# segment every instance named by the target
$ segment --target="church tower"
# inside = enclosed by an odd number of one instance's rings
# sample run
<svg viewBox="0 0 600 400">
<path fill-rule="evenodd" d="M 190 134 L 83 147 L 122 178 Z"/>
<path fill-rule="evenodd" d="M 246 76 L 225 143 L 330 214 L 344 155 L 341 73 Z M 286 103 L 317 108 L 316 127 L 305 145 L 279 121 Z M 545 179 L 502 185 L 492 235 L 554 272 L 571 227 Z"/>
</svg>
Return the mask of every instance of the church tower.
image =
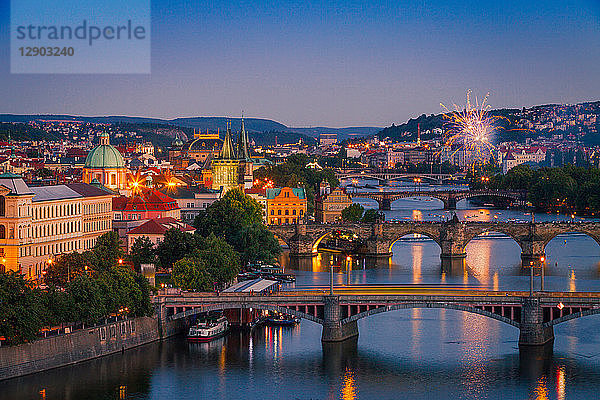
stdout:
<svg viewBox="0 0 600 400">
<path fill-rule="evenodd" d="M 240 166 L 239 171 L 239 180 L 240 184 L 243 184 L 244 188 L 251 188 L 253 184 L 253 165 L 252 160 L 250 156 L 248 135 L 245 129 L 243 113 L 242 112 L 241 121 L 241 128 L 238 141 L 237 148 L 237 153 L 239 161 Z"/>
<path fill-rule="evenodd" d="M 222 190 L 223 194 L 231 189 L 240 187 L 239 182 L 239 170 L 240 164 L 235 151 L 231 135 L 231 122 L 228 120 L 226 134 L 224 140 L 222 149 L 218 156 L 212 160 L 213 181 L 212 188 L 216 190 Z"/>
</svg>

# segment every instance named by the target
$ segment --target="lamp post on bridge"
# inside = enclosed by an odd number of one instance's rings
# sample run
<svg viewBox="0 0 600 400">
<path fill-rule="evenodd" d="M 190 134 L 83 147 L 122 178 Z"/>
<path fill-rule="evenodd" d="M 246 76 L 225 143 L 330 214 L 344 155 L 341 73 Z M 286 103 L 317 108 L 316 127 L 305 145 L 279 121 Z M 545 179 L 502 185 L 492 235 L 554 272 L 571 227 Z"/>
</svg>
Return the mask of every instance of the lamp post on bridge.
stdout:
<svg viewBox="0 0 600 400">
<path fill-rule="evenodd" d="M 540 291 L 544 291 L 544 272 L 545 260 L 545 256 L 541 256 L 540 258 L 540 262 L 541 278 Z"/>
<path fill-rule="evenodd" d="M 530 261 L 530 297 L 534 296 L 533 295 L 534 285 L 534 273 L 533 268 L 534 270 L 533 261 Z"/>
<path fill-rule="evenodd" d="M 352 258 L 349 254 L 346 258 L 346 262 L 347 278 L 347 285 L 350 285 L 351 281 L 351 277 L 350 277 L 352 265 Z"/>
<path fill-rule="evenodd" d="M 334 277 L 333 270 L 333 259 L 330 259 L 330 295 L 334 296 L 333 295 L 333 281 Z"/>
</svg>

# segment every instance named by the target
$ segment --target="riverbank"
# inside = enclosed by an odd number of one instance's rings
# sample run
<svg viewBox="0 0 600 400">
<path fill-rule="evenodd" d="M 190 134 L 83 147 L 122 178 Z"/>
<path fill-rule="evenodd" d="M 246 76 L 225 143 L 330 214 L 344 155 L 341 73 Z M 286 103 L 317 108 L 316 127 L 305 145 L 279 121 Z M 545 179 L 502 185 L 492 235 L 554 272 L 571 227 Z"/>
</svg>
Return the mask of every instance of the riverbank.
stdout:
<svg viewBox="0 0 600 400">
<path fill-rule="evenodd" d="M 159 340 L 180 333 L 183 329 L 185 321 L 163 322 L 161 327 L 159 319 L 152 317 L 140 317 L 79 330 L 70 333 L 37 340 L 33 342 L 15 346 L 0 347 L 0 381 L 77 363 L 120 352 Z"/>
</svg>

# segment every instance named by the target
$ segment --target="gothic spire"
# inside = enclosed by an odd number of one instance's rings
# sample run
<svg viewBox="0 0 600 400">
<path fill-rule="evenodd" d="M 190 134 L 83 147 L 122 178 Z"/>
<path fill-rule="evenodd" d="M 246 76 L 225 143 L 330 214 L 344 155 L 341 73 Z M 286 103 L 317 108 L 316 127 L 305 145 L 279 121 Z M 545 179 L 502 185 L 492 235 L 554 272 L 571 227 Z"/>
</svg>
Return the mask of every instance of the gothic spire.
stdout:
<svg viewBox="0 0 600 400">
<path fill-rule="evenodd" d="M 241 121 L 241 127 L 238 144 L 238 157 L 242 160 L 250 161 L 249 144 L 247 132 L 245 130 L 243 111 L 242 110 Z"/>
<path fill-rule="evenodd" d="M 219 158 L 222 159 L 236 159 L 234 147 L 232 142 L 231 133 L 231 123 L 228 119 L 227 124 L 227 129 L 221 153 Z"/>
</svg>

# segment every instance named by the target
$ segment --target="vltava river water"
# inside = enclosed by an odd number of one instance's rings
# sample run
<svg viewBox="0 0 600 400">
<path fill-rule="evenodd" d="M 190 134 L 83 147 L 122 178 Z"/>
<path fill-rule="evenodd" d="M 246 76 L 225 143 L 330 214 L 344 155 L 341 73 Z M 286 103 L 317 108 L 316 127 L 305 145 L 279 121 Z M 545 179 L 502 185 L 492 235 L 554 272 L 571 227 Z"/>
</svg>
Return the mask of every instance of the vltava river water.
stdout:
<svg viewBox="0 0 600 400">
<path fill-rule="evenodd" d="M 307 320 L 294 328 L 261 327 L 252 332 L 237 332 L 212 343 L 188 344 L 183 337 L 141 347 L 125 353 L 0 383 L 0 399 L 40 399 L 42 389 L 47 399 L 440 399 L 597 399 L 600 395 L 600 316 L 594 316 L 570 321 L 556 326 L 554 350 L 519 352 L 518 329 L 478 315 L 451 310 L 413 309 L 380 314 L 359 321 L 360 338 L 340 345 L 321 346 L 321 327 Z M 371 269 L 356 260 L 349 278 L 352 283 L 397 283 L 456 284 L 478 287 L 529 290 L 529 271 L 521 269 L 519 246 L 509 238 L 487 237 L 472 241 L 468 246 L 467 268 L 463 271 L 441 274 L 439 247 L 431 240 L 404 240 L 394 244 L 392 262 Z M 554 239 L 547 247 L 546 290 L 599 290 L 600 246 L 587 236 L 566 236 Z M 433 219 L 446 214 L 435 201 L 405 199 L 395 203 L 387 218 Z M 309 263 L 296 272 L 298 286 L 328 283 L 329 256 L 322 253 L 318 263 Z M 463 201 L 457 213 L 461 219 L 515 219 L 530 220 L 531 216 L 518 211 L 471 209 Z M 341 284 L 348 282 L 345 269 L 336 267 L 336 283 Z M 534 216 L 537 220 L 563 218 L 544 214 Z"/>
</svg>

